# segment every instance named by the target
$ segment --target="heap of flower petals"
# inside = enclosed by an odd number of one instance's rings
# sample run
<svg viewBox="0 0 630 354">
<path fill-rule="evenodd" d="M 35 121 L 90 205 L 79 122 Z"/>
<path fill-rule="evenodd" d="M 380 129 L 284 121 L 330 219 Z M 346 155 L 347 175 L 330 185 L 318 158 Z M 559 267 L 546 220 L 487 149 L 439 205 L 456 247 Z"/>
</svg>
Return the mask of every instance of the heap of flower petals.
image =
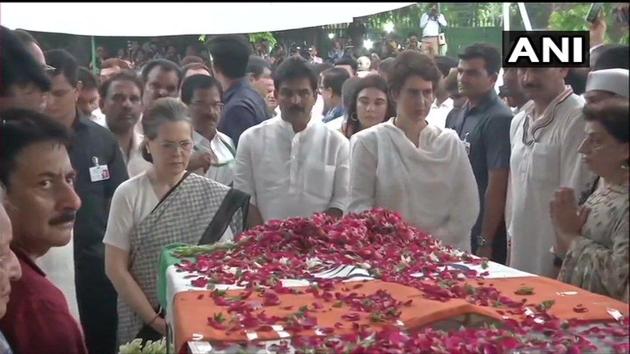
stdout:
<svg viewBox="0 0 630 354">
<path fill-rule="evenodd" d="M 484 273 L 444 266 L 459 262 L 484 265 L 487 261 L 447 247 L 426 233 L 402 221 L 399 214 L 382 209 L 375 209 L 358 214 L 350 214 L 341 219 L 336 219 L 323 214 L 317 214 L 310 218 L 294 218 L 282 221 L 271 221 L 241 234 L 234 244 L 222 245 L 201 253 L 179 251 L 179 256 L 194 257 L 194 261 L 183 260 L 177 270 L 188 272 L 194 286 L 212 288 L 213 284 L 230 284 L 245 287 L 245 294 L 236 299 L 225 299 L 221 293 L 215 291 L 212 296 L 216 305 L 225 307 L 230 314 L 236 314 L 230 319 L 224 318 L 223 313 L 208 314 L 208 325 L 224 330 L 255 329 L 259 331 L 274 324 L 282 324 L 286 330 L 295 334 L 291 346 L 300 352 L 403 353 L 501 353 L 521 349 L 536 349 L 561 353 L 576 353 L 596 348 L 580 333 L 571 333 L 571 323 L 558 320 L 541 308 L 537 318 L 546 317 L 542 324 L 509 320 L 499 329 L 493 327 L 473 328 L 447 332 L 425 328 L 412 334 L 394 325 L 403 303 L 397 303 L 384 289 L 368 297 L 357 298 L 352 296 L 332 298 L 331 287 L 344 278 L 323 279 L 314 275 L 343 264 L 357 266 L 368 272 L 371 277 L 419 289 L 429 300 L 444 301 L 457 298 L 483 306 L 499 303 L 514 313 L 526 313 L 525 302 L 516 302 L 491 286 L 472 287 L 464 281 L 470 279 L 483 279 Z M 307 280 L 313 284 L 306 292 L 312 292 L 324 300 L 342 302 L 349 312 L 342 318 L 353 326 L 356 334 L 333 337 L 334 328 L 323 328 L 320 332 L 326 336 L 300 337 L 299 331 L 316 327 L 318 319 L 310 313 L 317 310 L 318 304 L 300 310 L 288 318 L 270 317 L 245 301 L 256 290 L 262 307 L 279 305 L 278 294 L 296 291 L 282 286 L 282 279 L 296 279 Z M 359 317 L 359 312 L 368 312 L 372 321 L 383 325 L 381 331 L 375 332 L 354 323 Z M 547 334 L 547 339 L 540 341 L 522 335 L 534 331 Z M 628 336 L 627 320 L 614 330 Z M 626 343 L 614 349 L 628 349 Z"/>
</svg>

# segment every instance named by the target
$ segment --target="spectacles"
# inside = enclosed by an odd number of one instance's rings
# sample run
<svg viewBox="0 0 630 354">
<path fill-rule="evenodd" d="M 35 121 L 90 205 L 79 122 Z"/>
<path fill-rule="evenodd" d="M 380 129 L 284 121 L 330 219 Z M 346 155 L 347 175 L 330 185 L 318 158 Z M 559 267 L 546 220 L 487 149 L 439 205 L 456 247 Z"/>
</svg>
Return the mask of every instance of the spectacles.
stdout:
<svg viewBox="0 0 630 354">
<path fill-rule="evenodd" d="M 192 151 L 194 145 L 192 141 L 186 140 L 188 141 L 172 142 L 162 142 L 159 144 L 161 148 L 166 149 L 173 151 L 177 151 L 178 148 L 180 148 L 184 151 L 188 152 Z"/>
<path fill-rule="evenodd" d="M 216 110 L 220 110 L 223 108 L 224 104 L 221 102 L 212 103 L 212 104 L 201 102 L 194 102 L 190 104 L 190 106 L 203 110 L 209 110 L 213 109 Z"/>
<path fill-rule="evenodd" d="M 48 73 L 49 72 L 55 71 L 56 69 L 56 68 L 47 64 L 42 64 L 42 69 L 43 67 L 44 72 Z"/>
</svg>

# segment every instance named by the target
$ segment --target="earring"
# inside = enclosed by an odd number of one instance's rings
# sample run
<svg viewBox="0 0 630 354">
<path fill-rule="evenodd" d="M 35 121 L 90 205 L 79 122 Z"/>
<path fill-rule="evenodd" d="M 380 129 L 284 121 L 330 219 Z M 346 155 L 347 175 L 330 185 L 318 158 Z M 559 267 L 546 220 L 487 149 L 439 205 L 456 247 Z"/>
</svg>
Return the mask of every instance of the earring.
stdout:
<svg viewBox="0 0 630 354">
<path fill-rule="evenodd" d="M 350 118 L 353 121 L 358 121 L 358 117 L 355 111 L 354 114 L 353 112 Z"/>
</svg>

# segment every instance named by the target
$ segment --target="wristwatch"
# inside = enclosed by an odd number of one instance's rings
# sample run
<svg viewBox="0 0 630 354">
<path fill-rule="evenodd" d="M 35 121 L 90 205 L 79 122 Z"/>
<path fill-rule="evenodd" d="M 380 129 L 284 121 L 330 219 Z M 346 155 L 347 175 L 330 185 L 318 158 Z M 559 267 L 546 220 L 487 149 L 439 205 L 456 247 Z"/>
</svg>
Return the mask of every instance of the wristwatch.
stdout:
<svg viewBox="0 0 630 354">
<path fill-rule="evenodd" d="M 480 248 L 484 247 L 488 245 L 488 240 L 482 235 L 478 235 L 480 236 L 477 236 L 478 243 L 478 247 Z"/>
</svg>

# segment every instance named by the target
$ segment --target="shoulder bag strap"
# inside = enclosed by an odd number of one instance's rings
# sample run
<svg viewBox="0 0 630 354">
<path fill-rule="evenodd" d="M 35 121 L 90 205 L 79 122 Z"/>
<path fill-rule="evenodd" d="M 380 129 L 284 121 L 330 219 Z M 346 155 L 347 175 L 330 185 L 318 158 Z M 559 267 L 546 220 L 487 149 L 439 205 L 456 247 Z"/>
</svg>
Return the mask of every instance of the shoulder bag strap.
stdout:
<svg viewBox="0 0 630 354">
<path fill-rule="evenodd" d="M 218 210 L 199 241 L 199 245 L 216 243 L 222 236 L 231 222 L 234 214 L 239 208 L 243 208 L 243 229 L 245 229 L 248 207 L 250 196 L 243 192 L 233 188 L 231 188 L 222 202 Z"/>
</svg>

